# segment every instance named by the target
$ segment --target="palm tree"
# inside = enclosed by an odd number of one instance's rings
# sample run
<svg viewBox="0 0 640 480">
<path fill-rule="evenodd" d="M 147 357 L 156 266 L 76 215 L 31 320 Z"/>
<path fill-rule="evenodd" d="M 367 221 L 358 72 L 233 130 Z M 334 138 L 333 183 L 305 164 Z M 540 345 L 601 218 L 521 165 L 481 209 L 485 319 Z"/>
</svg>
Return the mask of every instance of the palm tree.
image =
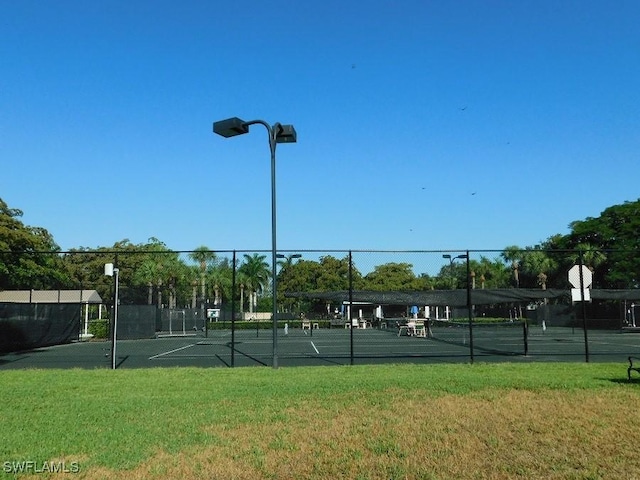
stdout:
<svg viewBox="0 0 640 480">
<path fill-rule="evenodd" d="M 253 307 L 257 302 L 257 294 L 262 292 L 268 285 L 270 272 L 269 265 L 266 261 L 266 256 L 255 253 L 251 255 L 244 253 L 244 263 L 239 267 L 239 272 L 244 278 L 244 286 L 250 291 L 250 300 L 249 302 L 250 312 L 253 313 Z"/>
<path fill-rule="evenodd" d="M 232 285 L 232 271 L 228 263 L 223 261 L 218 263 L 208 272 L 207 279 L 209 283 L 213 286 L 214 296 L 214 304 L 218 305 L 221 304 L 225 297 L 230 298 L 230 294 Z"/>
<path fill-rule="evenodd" d="M 510 269 L 502 261 L 496 260 L 494 261 L 484 256 L 481 256 L 479 261 L 472 260 L 471 265 L 479 282 L 481 289 L 490 288 L 501 288 L 505 286 L 509 283 Z"/>
<path fill-rule="evenodd" d="M 506 261 L 511 263 L 511 267 L 513 271 L 513 279 L 514 285 L 517 289 L 520 284 L 519 271 L 522 260 L 522 249 L 516 246 L 508 246 L 502 254 L 503 257 Z"/>
<path fill-rule="evenodd" d="M 240 309 L 241 317 L 244 321 L 244 292 L 245 286 L 243 282 L 242 281 L 239 285 L 240 291 Z"/>
<path fill-rule="evenodd" d="M 524 254 L 522 260 L 522 266 L 524 271 L 528 272 L 531 276 L 535 277 L 538 284 L 544 290 L 546 291 L 548 274 L 556 270 L 557 264 L 544 250 L 527 250 Z"/>
<path fill-rule="evenodd" d="M 195 309 L 197 305 L 197 294 L 198 280 L 194 279 L 191 283 L 192 287 L 192 292 L 191 309 Z"/>
<path fill-rule="evenodd" d="M 158 265 L 156 261 L 150 258 L 144 261 L 136 271 L 135 274 L 134 281 L 143 285 L 146 285 L 148 290 L 147 297 L 147 304 L 150 305 L 153 303 L 153 282 L 157 280 L 158 276 Z"/>
<path fill-rule="evenodd" d="M 580 243 L 576 245 L 577 253 L 572 256 L 573 263 L 578 263 L 581 257 L 584 264 L 592 271 L 593 271 L 601 265 L 607 260 L 607 256 L 594 245 L 587 243 Z"/>
<path fill-rule="evenodd" d="M 202 303 L 206 297 L 206 283 L 205 276 L 207 268 L 207 265 L 215 261 L 216 257 L 215 252 L 211 251 L 208 247 L 204 246 L 200 246 L 193 251 L 189 255 L 190 258 L 199 264 L 200 271 L 201 287 L 201 299 Z"/>
<path fill-rule="evenodd" d="M 175 256 L 167 256 L 164 261 L 163 269 L 169 292 L 169 308 L 177 308 L 179 289 L 183 284 L 188 274 L 184 271 L 187 267 Z"/>
</svg>

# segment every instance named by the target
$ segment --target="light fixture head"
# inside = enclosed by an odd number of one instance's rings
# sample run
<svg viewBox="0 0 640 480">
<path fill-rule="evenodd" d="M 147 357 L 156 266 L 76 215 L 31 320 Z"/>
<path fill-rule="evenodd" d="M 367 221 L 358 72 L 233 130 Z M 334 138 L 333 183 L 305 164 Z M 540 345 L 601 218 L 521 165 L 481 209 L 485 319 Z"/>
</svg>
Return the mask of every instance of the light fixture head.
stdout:
<svg viewBox="0 0 640 480">
<path fill-rule="evenodd" d="M 297 259 L 302 257 L 302 255 L 300 254 L 296 254 L 286 255 L 277 253 L 276 256 L 278 258 L 282 258 Z"/>
<path fill-rule="evenodd" d="M 297 143 L 297 133 L 293 125 L 278 125 L 276 133 L 276 143 Z"/>
<path fill-rule="evenodd" d="M 244 134 L 248 133 L 249 129 L 248 125 L 242 120 L 236 117 L 231 118 L 219 121 L 213 123 L 213 132 L 226 138 Z"/>
</svg>

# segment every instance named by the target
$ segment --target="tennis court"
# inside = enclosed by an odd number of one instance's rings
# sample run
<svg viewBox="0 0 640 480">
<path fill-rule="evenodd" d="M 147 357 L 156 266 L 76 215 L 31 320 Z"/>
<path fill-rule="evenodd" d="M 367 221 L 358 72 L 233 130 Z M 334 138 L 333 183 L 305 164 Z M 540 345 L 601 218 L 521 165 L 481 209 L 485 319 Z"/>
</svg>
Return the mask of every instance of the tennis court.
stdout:
<svg viewBox="0 0 640 480">
<path fill-rule="evenodd" d="M 513 361 L 586 361 L 585 332 L 581 328 L 532 326 L 525 330 L 520 322 L 508 325 L 474 326 L 471 331 L 466 323 L 434 325 L 431 338 L 401 335 L 396 327 L 381 329 L 317 329 L 311 330 L 289 329 L 286 335 L 282 328 L 278 331 L 277 348 L 278 366 L 335 365 L 411 362 L 416 363 L 471 362 L 471 342 L 473 342 L 473 361 L 486 362 Z M 118 340 L 116 348 L 116 363 L 118 368 L 140 368 L 186 366 L 203 367 L 226 367 L 271 366 L 273 361 L 273 343 L 271 330 L 210 330 L 207 335 L 171 336 L 141 340 Z M 0 369 L 49 368 L 111 368 L 111 342 L 89 341 L 34 349 L 0 356 Z M 640 335 L 613 330 L 589 330 L 587 334 L 589 362 L 625 362 L 628 356 L 640 354 Z"/>
</svg>

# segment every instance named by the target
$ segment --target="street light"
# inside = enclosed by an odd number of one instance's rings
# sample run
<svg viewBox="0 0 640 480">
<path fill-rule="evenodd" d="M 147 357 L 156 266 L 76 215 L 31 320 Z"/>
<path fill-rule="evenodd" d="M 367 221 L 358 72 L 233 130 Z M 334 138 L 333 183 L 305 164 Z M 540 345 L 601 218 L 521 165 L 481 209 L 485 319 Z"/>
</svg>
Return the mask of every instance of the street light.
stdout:
<svg viewBox="0 0 640 480">
<path fill-rule="evenodd" d="M 289 261 L 296 259 L 302 258 L 302 255 L 300 254 L 293 254 L 287 255 L 281 254 L 277 254 L 276 257 L 282 259 L 286 259 Z"/>
<path fill-rule="evenodd" d="M 454 277 L 453 270 L 454 261 L 458 259 L 466 259 L 468 255 L 464 254 L 461 254 L 454 257 L 451 256 L 453 255 L 447 254 L 443 254 L 442 257 L 449 260 L 450 264 L 450 274 L 452 281 L 452 287 L 453 287 L 457 286 L 453 284 Z"/>
<path fill-rule="evenodd" d="M 268 133 L 271 159 L 271 175 L 272 239 L 272 293 L 273 308 L 272 312 L 273 334 L 273 368 L 278 368 L 277 345 L 277 286 L 276 257 L 277 253 L 276 230 L 276 177 L 275 173 L 276 163 L 276 147 L 277 143 L 295 143 L 297 140 L 297 134 L 293 125 L 283 125 L 277 122 L 272 126 L 263 120 L 244 121 L 236 117 L 218 121 L 213 123 L 213 132 L 226 138 L 248 133 L 250 125 L 261 124 L 266 128 Z"/>
</svg>

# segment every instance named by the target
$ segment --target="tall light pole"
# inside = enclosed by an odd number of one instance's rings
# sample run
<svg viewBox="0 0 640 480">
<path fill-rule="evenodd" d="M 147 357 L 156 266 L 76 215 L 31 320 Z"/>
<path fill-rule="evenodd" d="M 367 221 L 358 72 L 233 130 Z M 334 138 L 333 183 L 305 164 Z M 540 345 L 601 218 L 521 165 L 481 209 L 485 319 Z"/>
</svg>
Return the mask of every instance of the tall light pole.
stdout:
<svg viewBox="0 0 640 480">
<path fill-rule="evenodd" d="M 271 159 L 271 196 L 272 238 L 272 300 L 273 306 L 272 313 L 273 335 L 273 368 L 278 368 L 277 343 L 278 332 L 277 319 L 277 281 L 276 258 L 277 254 L 276 229 L 276 147 L 277 143 L 295 143 L 297 140 L 297 134 L 293 125 L 283 125 L 277 122 L 272 126 L 263 120 L 244 121 L 236 117 L 218 121 L 213 123 L 213 132 L 226 138 L 245 134 L 249 132 L 249 126 L 256 124 L 262 124 L 267 130 L 268 134 Z"/>
</svg>

